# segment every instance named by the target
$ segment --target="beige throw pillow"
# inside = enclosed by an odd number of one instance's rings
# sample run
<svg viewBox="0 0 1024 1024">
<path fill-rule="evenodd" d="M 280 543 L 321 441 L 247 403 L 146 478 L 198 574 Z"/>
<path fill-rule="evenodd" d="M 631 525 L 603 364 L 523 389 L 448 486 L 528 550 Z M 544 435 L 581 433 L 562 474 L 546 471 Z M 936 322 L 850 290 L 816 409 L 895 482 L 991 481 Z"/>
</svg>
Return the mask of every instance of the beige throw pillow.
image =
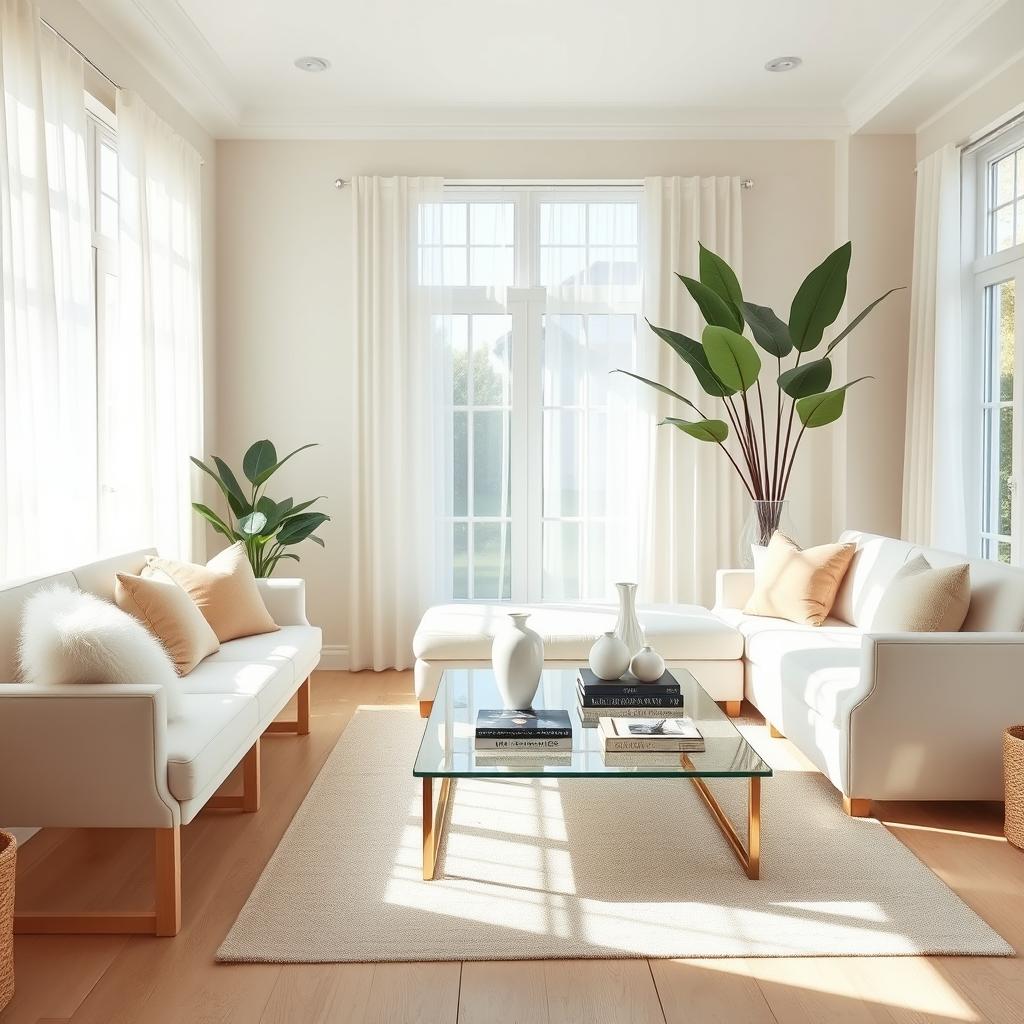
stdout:
<svg viewBox="0 0 1024 1024">
<path fill-rule="evenodd" d="M 785 535 L 775 531 L 755 573 L 754 590 L 744 609 L 745 614 L 782 618 L 799 623 L 820 626 L 831 610 L 840 584 L 857 549 L 853 543 L 824 545 L 803 550 Z"/>
<path fill-rule="evenodd" d="M 114 595 L 116 606 L 139 621 L 159 640 L 171 659 L 179 676 L 186 675 L 207 656 L 220 650 L 217 637 L 189 595 L 172 579 L 162 573 L 144 578 L 125 573 L 116 573 Z"/>
<path fill-rule="evenodd" d="M 960 630 L 968 612 L 971 597 L 970 570 L 967 563 L 938 568 L 933 567 L 923 556 L 917 555 L 899 570 L 886 589 L 872 618 L 871 627 L 872 632 L 954 632 Z"/>
<path fill-rule="evenodd" d="M 243 544 L 238 542 L 212 558 L 205 566 L 149 556 L 143 575 L 152 575 L 156 570 L 166 573 L 191 597 L 221 643 L 242 637 L 276 631 L 280 628 L 269 614 L 260 593 Z"/>
</svg>

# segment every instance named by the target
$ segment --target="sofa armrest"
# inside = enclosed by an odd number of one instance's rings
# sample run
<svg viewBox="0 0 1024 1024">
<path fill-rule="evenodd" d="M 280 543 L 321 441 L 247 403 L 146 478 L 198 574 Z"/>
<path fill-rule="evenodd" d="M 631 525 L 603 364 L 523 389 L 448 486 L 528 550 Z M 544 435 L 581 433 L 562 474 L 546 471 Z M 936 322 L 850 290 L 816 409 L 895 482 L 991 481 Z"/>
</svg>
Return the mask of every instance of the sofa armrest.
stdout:
<svg viewBox="0 0 1024 1024">
<path fill-rule="evenodd" d="M 0 683 L 0 821 L 12 826 L 165 828 L 181 823 L 179 805 L 167 788 L 167 744 L 166 699 L 160 686 L 149 684 L 84 684 L 44 687 L 21 683 Z"/>
<path fill-rule="evenodd" d="M 278 626 L 309 625 L 305 608 L 305 580 L 300 578 L 257 579 L 260 593 L 271 616 Z"/>
<path fill-rule="evenodd" d="M 1024 633 L 921 633 L 864 634 L 862 642 L 861 697 L 850 709 L 848 755 L 849 796 L 882 799 L 1002 800 L 1002 732 L 1009 726 L 1024 722 Z"/>
<path fill-rule="evenodd" d="M 716 575 L 715 609 L 727 609 L 742 610 L 746 604 L 753 590 L 754 584 L 754 571 L 750 569 L 718 569 Z"/>
</svg>

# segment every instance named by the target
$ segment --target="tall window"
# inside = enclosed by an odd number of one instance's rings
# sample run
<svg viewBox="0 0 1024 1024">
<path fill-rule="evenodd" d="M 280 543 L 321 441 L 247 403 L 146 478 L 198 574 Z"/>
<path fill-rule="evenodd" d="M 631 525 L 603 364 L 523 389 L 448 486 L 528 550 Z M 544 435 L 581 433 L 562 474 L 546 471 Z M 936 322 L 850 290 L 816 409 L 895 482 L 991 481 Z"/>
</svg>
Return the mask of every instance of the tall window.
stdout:
<svg viewBox="0 0 1024 1024">
<path fill-rule="evenodd" d="M 1017 300 L 1024 286 L 1024 129 L 1000 137 L 975 155 L 976 214 L 974 220 L 973 311 L 981 353 L 981 550 L 984 557 L 1015 564 L 1024 564 L 1024 525 L 1020 500 L 1020 476 L 1024 462 L 1022 404 L 1024 384 L 1022 330 Z"/>
<path fill-rule="evenodd" d="M 422 286 L 445 289 L 446 313 L 437 318 L 436 333 L 446 352 L 448 408 L 444 412 L 450 475 L 444 518 L 450 526 L 450 597 L 473 600 L 543 600 L 607 598 L 612 574 L 627 564 L 636 539 L 622 537 L 614 464 L 622 458 L 626 438 L 610 434 L 611 369 L 634 367 L 640 302 L 639 190 L 604 191 L 540 188 L 448 191 L 444 203 L 421 210 L 418 270 Z"/>
</svg>

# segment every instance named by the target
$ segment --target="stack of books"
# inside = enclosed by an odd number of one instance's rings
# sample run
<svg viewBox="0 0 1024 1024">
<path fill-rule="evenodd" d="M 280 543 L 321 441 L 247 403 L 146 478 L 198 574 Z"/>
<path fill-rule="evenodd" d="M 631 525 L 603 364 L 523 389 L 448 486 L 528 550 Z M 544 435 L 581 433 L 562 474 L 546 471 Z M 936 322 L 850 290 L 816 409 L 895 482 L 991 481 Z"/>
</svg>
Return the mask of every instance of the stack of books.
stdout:
<svg viewBox="0 0 1024 1024">
<path fill-rule="evenodd" d="M 663 718 L 669 715 L 678 714 L 683 705 L 683 699 L 679 683 L 667 670 L 659 681 L 651 683 L 642 682 L 629 673 L 614 681 L 601 680 L 588 668 L 580 668 L 578 676 L 578 713 L 584 726 L 596 727 L 600 718 L 621 716 Z"/>
<path fill-rule="evenodd" d="M 475 733 L 475 749 L 478 756 L 499 757 L 514 755 L 539 755 L 564 754 L 572 750 L 572 728 L 568 710 L 517 711 L 507 710 L 482 710 L 478 712 Z"/>
<path fill-rule="evenodd" d="M 690 717 L 682 717 L 657 719 L 645 718 L 600 718 L 599 735 L 606 764 L 622 763 L 663 765 L 676 763 L 682 754 L 705 751 L 705 740 Z"/>
</svg>

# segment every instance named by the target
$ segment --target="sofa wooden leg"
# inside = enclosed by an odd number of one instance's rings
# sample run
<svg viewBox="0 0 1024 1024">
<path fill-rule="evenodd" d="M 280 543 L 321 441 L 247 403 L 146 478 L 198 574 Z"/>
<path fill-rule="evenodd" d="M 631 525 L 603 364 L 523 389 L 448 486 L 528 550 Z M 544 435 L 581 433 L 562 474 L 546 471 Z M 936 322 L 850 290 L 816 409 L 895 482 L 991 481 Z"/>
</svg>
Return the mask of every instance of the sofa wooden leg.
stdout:
<svg viewBox="0 0 1024 1024">
<path fill-rule="evenodd" d="M 266 733 L 285 733 L 301 735 L 308 735 L 310 731 L 310 697 L 311 675 L 300 686 L 296 692 L 297 706 L 297 715 L 295 720 L 276 720 L 270 723 L 264 731 Z"/>
<path fill-rule="evenodd" d="M 175 936 L 181 929 L 181 862 L 179 825 L 168 828 L 154 829 L 155 845 L 155 910 L 146 912 L 87 912 L 75 914 L 66 914 L 47 912 L 26 912 L 14 915 L 14 932 L 21 934 L 145 934 L 161 936 Z"/>
<path fill-rule="evenodd" d="M 778 729 L 775 725 L 769 722 L 769 730 L 771 738 L 785 738 L 784 733 Z"/>
<path fill-rule="evenodd" d="M 254 813 L 260 809 L 261 799 L 261 745 L 258 738 L 243 759 L 243 782 L 242 811 L 249 813 Z"/>
<path fill-rule="evenodd" d="M 433 700 L 419 700 L 419 713 L 421 718 L 428 718 L 433 705 Z"/>
<path fill-rule="evenodd" d="M 742 708 L 742 700 L 728 700 L 723 703 L 725 712 L 729 717 L 734 718 L 740 717 Z"/>
<path fill-rule="evenodd" d="M 871 816 L 871 800 L 864 798 L 853 798 L 843 795 L 843 807 L 844 811 L 848 816 L 861 818 Z"/>
</svg>

